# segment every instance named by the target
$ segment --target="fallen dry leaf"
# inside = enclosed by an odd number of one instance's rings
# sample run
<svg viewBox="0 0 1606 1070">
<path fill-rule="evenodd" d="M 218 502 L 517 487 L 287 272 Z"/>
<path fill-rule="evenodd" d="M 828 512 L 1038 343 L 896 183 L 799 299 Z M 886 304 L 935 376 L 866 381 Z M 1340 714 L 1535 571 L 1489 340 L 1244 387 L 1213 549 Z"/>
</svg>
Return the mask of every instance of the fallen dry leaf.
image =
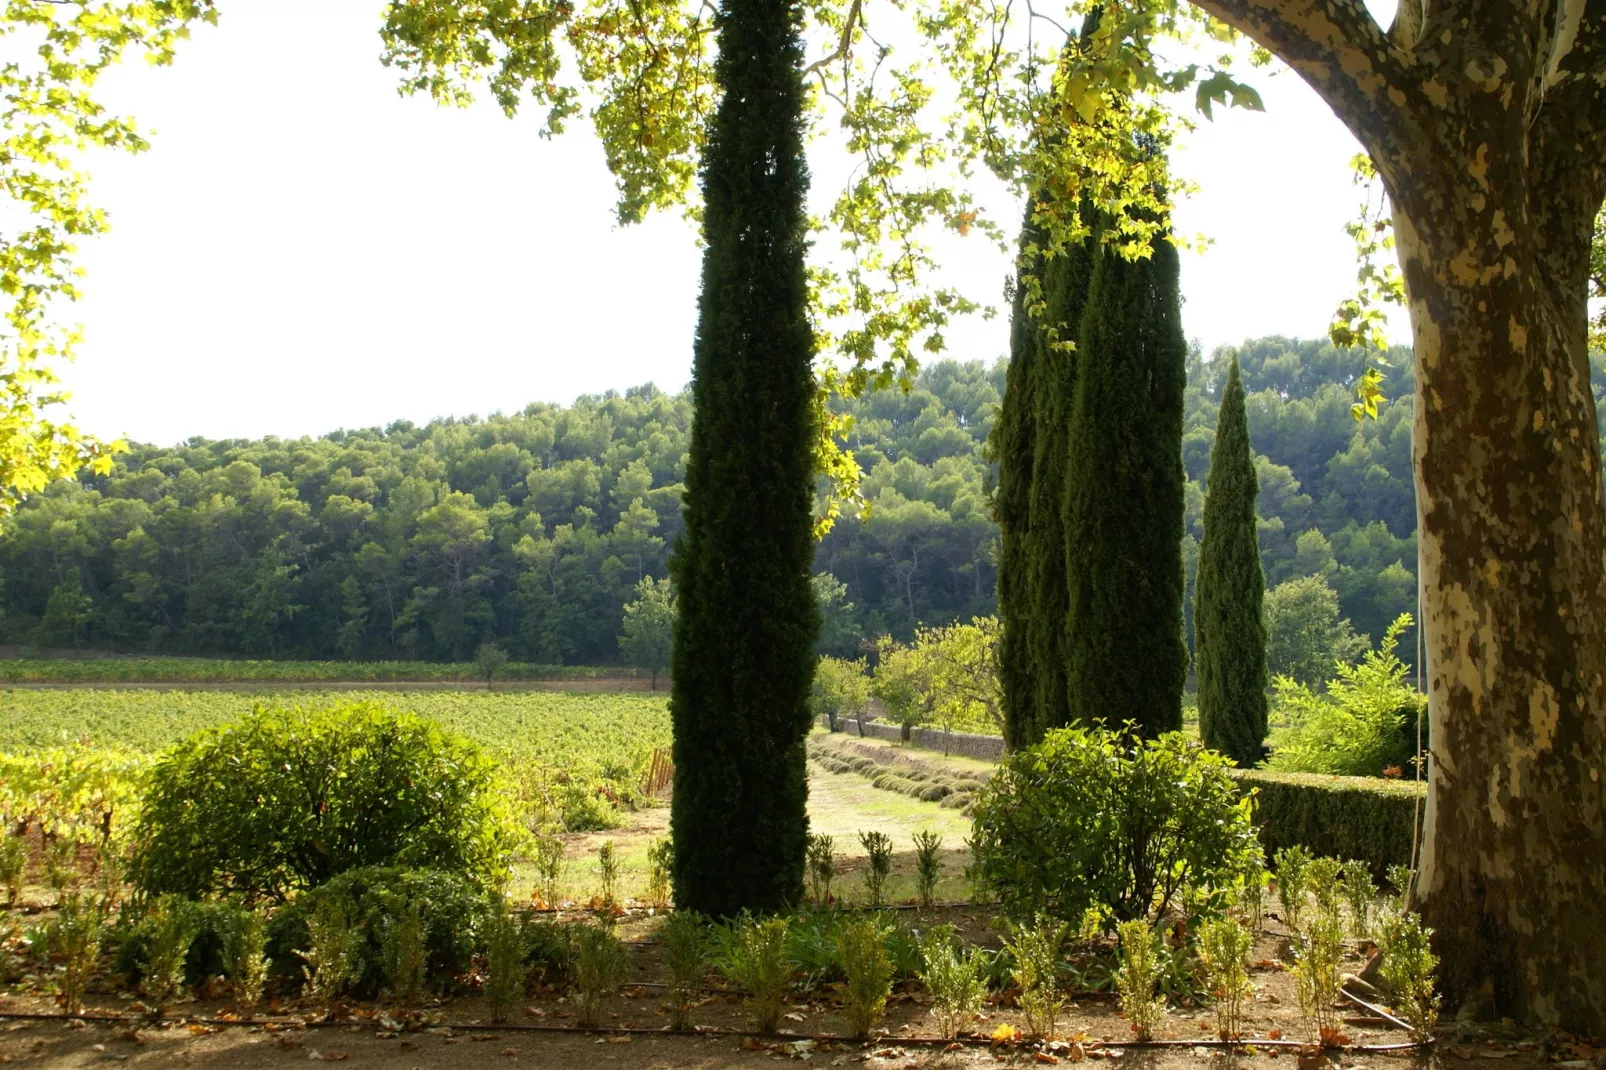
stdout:
<svg viewBox="0 0 1606 1070">
<path fill-rule="evenodd" d="M 614 1035 L 606 1038 L 606 1042 L 612 1044 L 625 1044 L 633 1042 L 633 1038 L 628 1035 Z"/>
<path fill-rule="evenodd" d="M 1057 1056 L 1040 1051 L 1035 1054 L 1036 1062 L 1042 1064 L 1056 1064 L 1060 1061 Z"/>
</svg>

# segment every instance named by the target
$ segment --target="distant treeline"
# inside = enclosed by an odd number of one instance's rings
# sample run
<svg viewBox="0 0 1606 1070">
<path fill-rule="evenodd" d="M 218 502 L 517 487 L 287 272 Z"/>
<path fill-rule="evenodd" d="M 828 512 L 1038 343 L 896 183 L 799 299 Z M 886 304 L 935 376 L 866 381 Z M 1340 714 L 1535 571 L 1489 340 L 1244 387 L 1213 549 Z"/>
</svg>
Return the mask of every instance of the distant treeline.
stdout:
<svg viewBox="0 0 1606 1070">
<path fill-rule="evenodd" d="M 107 476 L 60 482 L 22 507 L 0 532 L 0 638 L 11 642 L 165 652 L 307 658 L 468 660 L 482 640 L 495 639 L 518 661 L 599 665 L 615 661 L 622 608 L 642 575 L 662 576 L 677 533 L 690 411 L 688 396 L 664 394 L 650 385 L 561 405 L 535 404 L 515 414 L 337 432 L 318 439 L 194 441 L 172 448 L 138 446 Z M 1309 574 L 1326 574 L 1357 631 L 1379 637 L 1397 613 L 1415 608 L 1416 556 L 1410 446 L 1412 372 L 1408 350 L 1391 352 L 1380 419 L 1356 424 L 1349 411 L 1365 358 L 1319 342 L 1267 338 L 1239 347 L 1260 478 L 1261 545 L 1268 585 Z M 988 514 L 987 438 L 1003 385 L 1004 366 L 946 361 L 928 365 L 911 391 L 888 390 L 853 404 L 853 450 L 865 469 L 869 518 L 841 520 L 820 546 L 815 567 L 846 586 L 827 607 L 824 651 L 852 655 L 865 637 L 888 633 L 907 640 L 915 627 L 995 613 L 997 531 Z M 1191 567 L 1196 550 L 1222 364 L 1195 354 L 1190 362 L 1184 459 L 1191 484 L 1183 552 Z"/>
</svg>

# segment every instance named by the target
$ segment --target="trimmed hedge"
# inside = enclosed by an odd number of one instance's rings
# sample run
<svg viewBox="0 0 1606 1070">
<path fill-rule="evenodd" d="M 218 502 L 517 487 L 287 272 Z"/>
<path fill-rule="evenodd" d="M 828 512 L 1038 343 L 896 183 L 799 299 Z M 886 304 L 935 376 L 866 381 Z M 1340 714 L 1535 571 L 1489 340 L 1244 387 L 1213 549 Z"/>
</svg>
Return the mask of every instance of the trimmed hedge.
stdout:
<svg viewBox="0 0 1606 1070">
<path fill-rule="evenodd" d="M 1268 859 L 1282 848 L 1301 844 L 1316 855 L 1365 861 L 1379 880 L 1390 864 L 1410 864 L 1414 819 L 1425 806 L 1425 786 L 1411 781 L 1232 769 L 1231 774 L 1240 785 L 1257 789 L 1255 820 Z M 1420 796 L 1423 806 L 1415 806 Z"/>
</svg>

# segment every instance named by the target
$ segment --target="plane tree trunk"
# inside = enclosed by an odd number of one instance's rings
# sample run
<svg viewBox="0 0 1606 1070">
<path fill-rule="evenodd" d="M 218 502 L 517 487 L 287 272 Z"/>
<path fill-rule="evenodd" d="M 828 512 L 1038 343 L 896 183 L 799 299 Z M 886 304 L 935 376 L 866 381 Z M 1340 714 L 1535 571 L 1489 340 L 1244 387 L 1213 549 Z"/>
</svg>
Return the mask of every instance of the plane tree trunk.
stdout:
<svg viewBox="0 0 1606 1070">
<path fill-rule="evenodd" d="M 1200 6 L 1240 28 L 1289 63 L 1319 92 L 1369 151 L 1390 193 L 1414 336 L 1416 371 L 1414 450 L 1430 702 L 1431 771 L 1417 896 L 1442 960 L 1442 985 L 1452 1004 L 1477 996 L 1485 1011 L 1595 1034 L 1606 1033 L 1606 928 L 1598 922 L 1606 897 L 1606 518 L 1586 341 L 1588 246 L 1606 185 L 1606 2 L 1479 3 L 1463 0 L 1405 8 L 1387 35 L 1354 0 L 1201 0 Z"/>
</svg>

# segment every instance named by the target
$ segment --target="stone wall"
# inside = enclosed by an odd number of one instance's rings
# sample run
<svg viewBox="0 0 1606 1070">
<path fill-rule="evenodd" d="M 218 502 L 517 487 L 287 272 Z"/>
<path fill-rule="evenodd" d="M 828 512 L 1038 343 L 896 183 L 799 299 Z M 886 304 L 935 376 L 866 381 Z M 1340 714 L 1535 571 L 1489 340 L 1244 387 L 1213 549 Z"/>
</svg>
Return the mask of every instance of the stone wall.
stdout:
<svg viewBox="0 0 1606 1070">
<path fill-rule="evenodd" d="M 1001 757 L 1004 749 L 1002 737 L 996 736 L 955 732 L 946 733 L 939 729 L 916 727 L 911 730 L 910 744 L 921 749 L 987 760 L 995 760 Z M 864 724 L 862 736 L 894 741 L 902 741 L 902 731 L 899 726 L 871 721 Z M 861 736 L 859 721 L 851 718 L 838 718 L 838 731 L 854 736 Z M 817 720 L 821 727 L 830 728 L 828 719 L 822 716 Z"/>
</svg>

